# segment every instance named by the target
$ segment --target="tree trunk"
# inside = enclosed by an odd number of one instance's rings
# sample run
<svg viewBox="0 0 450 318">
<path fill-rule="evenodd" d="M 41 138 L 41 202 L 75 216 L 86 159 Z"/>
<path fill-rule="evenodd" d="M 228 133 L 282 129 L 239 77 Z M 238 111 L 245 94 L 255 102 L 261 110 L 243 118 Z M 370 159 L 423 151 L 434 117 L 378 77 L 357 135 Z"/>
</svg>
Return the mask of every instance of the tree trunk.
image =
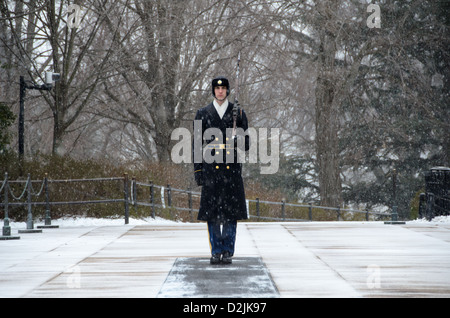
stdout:
<svg viewBox="0 0 450 318">
<path fill-rule="evenodd" d="M 336 49 L 336 45 L 333 37 L 329 34 L 322 34 L 318 57 L 318 76 L 316 86 L 316 105 L 315 110 L 316 132 L 316 151 L 321 205 L 335 207 L 340 206 L 342 200 L 339 155 L 339 140 L 338 136 L 339 124 L 339 114 L 338 103 L 335 102 L 336 88 L 336 83 L 334 65 Z"/>
</svg>

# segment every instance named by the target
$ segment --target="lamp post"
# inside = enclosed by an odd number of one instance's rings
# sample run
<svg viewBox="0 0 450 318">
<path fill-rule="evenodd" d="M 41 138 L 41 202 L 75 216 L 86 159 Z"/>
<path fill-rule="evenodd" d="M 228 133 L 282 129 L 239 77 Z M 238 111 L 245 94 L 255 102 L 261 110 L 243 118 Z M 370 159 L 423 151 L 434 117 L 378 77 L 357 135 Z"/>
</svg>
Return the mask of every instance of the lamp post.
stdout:
<svg viewBox="0 0 450 318">
<path fill-rule="evenodd" d="M 19 137 L 19 156 L 21 163 L 24 155 L 24 105 L 26 94 L 26 90 L 28 89 L 46 91 L 50 91 L 53 87 L 53 81 L 60 81 L 60 73 L 47 72 L 45 78 L 45 84 L 41 85 L 37 85 L 30 81 L 25 80 L 24 76 L 20 76 L 20 98 L 19 121 L 18 133 Z"/>
</svg>

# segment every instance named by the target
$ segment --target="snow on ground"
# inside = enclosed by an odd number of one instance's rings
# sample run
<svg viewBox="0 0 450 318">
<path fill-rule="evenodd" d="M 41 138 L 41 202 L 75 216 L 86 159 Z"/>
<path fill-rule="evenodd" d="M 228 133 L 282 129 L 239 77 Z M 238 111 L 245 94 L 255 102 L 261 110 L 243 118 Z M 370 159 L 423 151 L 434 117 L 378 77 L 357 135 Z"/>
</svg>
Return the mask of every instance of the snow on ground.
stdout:
<svg viewBox="0 0 450 318">
<path fill-rule="evenodd" d="M 109 226 L 120 226 L 125 224 L 123 218 L 103 218 L 81 217 L 67 217 L 63 218 L 52 220 L 52 225 L 58 225 L 61 227 L 86 227 Z M 172 221 L 158 217 L 152 218 L 151 217 L 138 219 L 130 217 L 129 220 L 129 225 L 167 225 L 176 224 L 180 222 Z M 10 222 L 11 229 L 22 229 L 26 228 L 26 222 Z M 34 226 L 41 225 L 45 224 L 44 220 L 34 221 Z M 2 227 L 3 225 L 3 221 L 0 225 Z"/>
<path fill-rule="evenodd" d="M 409 222 L 411 223 L 431 223 L 429 224 L 436 223 L 450 223 L 450 216 L 438 216 L 429 221 L 424 218 L 422 219 L 418 219 L 411 221 Z"/>
<path fill-rule="evenodd" d="M 276 285 L 281 297 L 450 297 L 450 216 L 436 218 L 429 222 L 425 220 L 410 221 L 403 225 L 387 225 L 382 222 L 240 222 L 238 226 L 236 258 L 261 258 Z M 205 224 L 195 223 L 180 223 L 159 218 L 135 219 L 130 217 L 130 225 L 124 226 L 124 219 L 64 218 L 51 221 L 53 225 L 59 225 L 60 229 L 44 229 L 42 234 L 20 234 L 20 240 L 0 241 L 0 298 L 7 297 L 156 297 L 162 288 L 177 258 L 209 258 L 209 249 Z M 26 222 L 11 222 L 12 230 L 14 236 L 18 230 L 26 228 Z M 45 222 L 35 221 L 35 227 Z"/>
<path fill-rule="evenodd" d="M 64 227 L 75 227 L 110 226 L 117 226 L 124 225 L 124 218 L 103 218 L 81 217 L 66 217 L 61 219 L 52 220 L 52 225 L 58 225 Z M 150 217 L 137 219 L 130 217 L 129 220 L 129 225 L 167 225 L 182 224 L 184 223 L 169 220 L 158 217 L 154 219 Z M 419 223 L 428 224 L 450 224 L 450 216 L 438 216 L 429 221 L 424 218 L 406 222 L 415 224 Z M 26 222 L 10 222 L 11 229 L 21 229 L 26 228 Z M 35 221 L 35 227 L 38 225 L 44 224 L 43 220 L 39 221 Z M 0 223 L 0 227 L 3 227 L 3 222 Z"/>
</svg>

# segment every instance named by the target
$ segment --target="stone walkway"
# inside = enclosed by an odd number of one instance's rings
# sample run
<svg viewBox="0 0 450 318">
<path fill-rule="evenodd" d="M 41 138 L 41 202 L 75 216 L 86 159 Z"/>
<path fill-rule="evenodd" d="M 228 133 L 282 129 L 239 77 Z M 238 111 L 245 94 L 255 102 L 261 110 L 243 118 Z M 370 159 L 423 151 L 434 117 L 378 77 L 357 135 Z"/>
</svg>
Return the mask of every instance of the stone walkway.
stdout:
<svg viewBox="0 0 450 318">
<path fill-rule="evenodd" d="M 236 293 L 236 289 L 222 290 L 224 297 L 446 297 L 450 297 L 450 224 L 408 223 L 404 225 L 386 225 L 381 222 L 312 222 L 308 223 L 239 223 L 234 268 L 238 270 L 240 262 L 253 286 L 255 281 L 260 281 L 260 290 Z M 210 289 L 214 275 L 232 286 L 242 284 L 244 275 L 229 274 L 228 278 L 222 266 L 211 268 L 205 261 L 210 256 L 206 224 L 181 224 L 167 225 L 73 227 L 45 230 L 40 234 L 21 234 L 21 240 L 0 241 L 0 297 L 210 297 L 221 297 Z M 184 280 L 204 287 L 171 284 L 170 272 L 175 273 L 181 262 L 185 262 L 188 270 L 183 273 Z M 271 290 L 269 280 L 275 284 Z"/>
</svg>

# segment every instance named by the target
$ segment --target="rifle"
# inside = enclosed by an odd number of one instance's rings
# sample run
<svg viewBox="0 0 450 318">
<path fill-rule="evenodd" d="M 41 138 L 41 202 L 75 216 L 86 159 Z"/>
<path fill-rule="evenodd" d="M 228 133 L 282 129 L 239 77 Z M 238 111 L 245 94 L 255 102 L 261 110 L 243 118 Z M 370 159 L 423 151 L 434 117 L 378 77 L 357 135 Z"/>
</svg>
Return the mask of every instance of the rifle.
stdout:
<svg viewBox="0 0 450 318">
<path fill-rule="evenodd" d="M 236 136 L 236 129 L 237 119 L 239 107 L 238 108 L 239 102 L 238 103 L 239 93 L 239 85 L 240 65 L 240 53 L 239 51 L 237 63 L 236 81 L 235 100 L 235 101 L 233 109 L 233 136 Z"/>
</svg>

